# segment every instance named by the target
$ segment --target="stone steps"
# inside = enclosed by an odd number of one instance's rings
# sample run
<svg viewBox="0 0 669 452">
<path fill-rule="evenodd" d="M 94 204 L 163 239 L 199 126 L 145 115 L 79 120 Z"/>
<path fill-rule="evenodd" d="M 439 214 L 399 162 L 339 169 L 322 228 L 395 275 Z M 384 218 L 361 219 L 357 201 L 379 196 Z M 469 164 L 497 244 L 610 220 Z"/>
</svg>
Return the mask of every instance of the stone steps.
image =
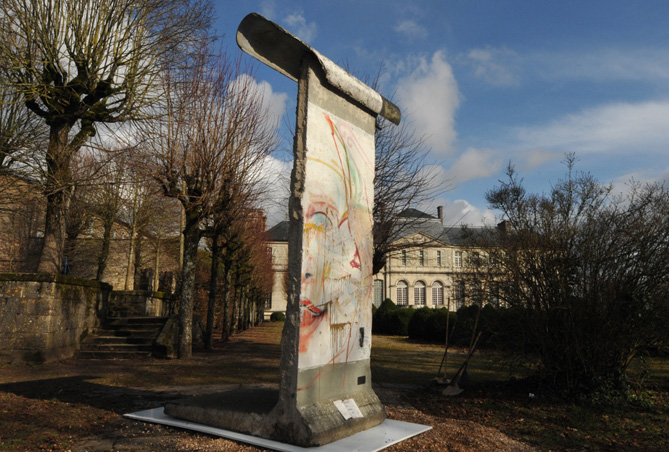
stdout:
<svg viewBox="0 0 669 452">
<path fill-rule="evenodd" d="M 81 359 L 129 359 L 150 357 L 153 347 L 153 343 L 160 333 L 168 317 L 151 317 L 133 316 L 131 317 L 108 317 L 103 328 L 98 329 L 94 334 L 88 337 L 83 341 L 80 349 L 75 356 Z"/>
</svg>

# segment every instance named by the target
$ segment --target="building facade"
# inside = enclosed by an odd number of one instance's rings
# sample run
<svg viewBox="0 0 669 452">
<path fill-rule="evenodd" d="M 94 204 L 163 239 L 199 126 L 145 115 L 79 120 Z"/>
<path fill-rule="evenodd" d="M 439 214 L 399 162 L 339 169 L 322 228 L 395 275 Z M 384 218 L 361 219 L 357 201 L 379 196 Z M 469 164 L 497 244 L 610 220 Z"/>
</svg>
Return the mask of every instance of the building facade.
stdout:
<svg viewBox="0 0 669 452">
<path fill-rule="evenodd" d="M 488 228 L 449 226 L 443 224 L 443 209 L 439 208 L 436 217 L 414 209 L 408 209 L 401 213 L 397 222 L 395 236 L 385 265 L 381 271 L 374 276 L 374 304 L 378 307 L 384 299 L 389 299 L 399 306 L 414 307 L 447 308 L 454 311 L 466 304 L 477 303 L 499 305 L 499 292 L 495 277 L 494 262 L 496 250 L 487 244 L 493 243 L 485 238 L 492 232 Z M 283 221 L 268 231 L 268 252 L 271 252 L 274 272 L 274 290 L 266 305 L 266 316 L 276 311 L 285 311 L 287 299 L 288 235 L 288 221 Z"/>
<path fill-rule="evenodd" d="M 179 232 L 159 236 L 152 234 L 135 234 L 134 241 L 131 236 L 132 228 L 127 224 L 118 220 L 112 225 L 107 263 L 101 281 L 112 285 L 117 290 L 148 289 L 170 291 L 174 288 L 174 276 L 179 272 Z M 0 175 L 0 272 L 27 273 L 36 271 L 43 241 L 46 201 L 40 186 L 36 181 L 3 171 Z M 103 235 L 102 221 L 92 214 L 75 238 L 67 238 L 61 264 L 61 273 L 85 279 L 95 279 L 97 275 L 98 261 L 102 249 Z"/>
</svg>

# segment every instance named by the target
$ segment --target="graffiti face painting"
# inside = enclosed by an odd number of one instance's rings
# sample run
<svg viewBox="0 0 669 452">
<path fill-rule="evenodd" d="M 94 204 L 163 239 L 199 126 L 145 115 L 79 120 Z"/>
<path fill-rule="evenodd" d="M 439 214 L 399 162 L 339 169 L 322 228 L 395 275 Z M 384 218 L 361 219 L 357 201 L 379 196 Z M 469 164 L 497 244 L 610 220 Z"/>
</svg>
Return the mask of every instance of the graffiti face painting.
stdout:
<svg viewBox="0 0 669 452">
<path fill-rule="evenodd" d="M 301 317 L 299 352 L 299 367 L 304 368 L 369 359 L 371 344 L 372 249 L 372 224 L 374 153 L 373 136 L 311 103 L 309 107 L 306 174 L 303 201 L 304 220 L 300 307 Z"/>
</svg>

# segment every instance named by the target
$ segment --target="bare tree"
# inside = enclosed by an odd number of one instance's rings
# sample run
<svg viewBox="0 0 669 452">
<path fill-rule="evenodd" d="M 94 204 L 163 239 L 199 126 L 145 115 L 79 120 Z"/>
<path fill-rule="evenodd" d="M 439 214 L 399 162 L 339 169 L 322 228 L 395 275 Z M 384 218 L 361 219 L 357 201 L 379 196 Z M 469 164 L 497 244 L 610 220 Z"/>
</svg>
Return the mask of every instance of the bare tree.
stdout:
<svg viewBox="0 0 669 452">
<path fill-rule="evenodd" d="M 11 169 L 34 175 L 33 161 L 30 155 L 37 148 L 45 143 L 47 138 L 46 125 L 21 102 L 22 98 L 14 86 L 7 83 L 0 73 L 0 169 Z"/>
<path fill-rule="evenodd" d="M 430 150 L 425 144 L 424 139 L 414 135 L 406 118 L 399 127 L 382 118 L 378 118 L 375 139 L 375 162 L 373 224 L 374 251 L 373 260 L 373 274 L 378 273 L 385 265 L 389 254 L 407 245 L 395 240 L 407 229 L 416 225 L 406 221 L 402 222 L 399 215 L 408 208 L 429 202 L 436 194 L 445 189 L 445 182 L 436 181 L 436 174 L 427 163 L 426 159 Z"/>
<path fill-rule="evenodd" d="M 47 170 L 45 189 L 47 208 L 43 249 L 38 272 L 54 273 L 59 270 L 65 236 L 65 222 L 73 188 L 70 164 L 73 155 L 95 134 L 97 123 L 115 123 L 144 118 L 157 96 L 157 83 L 160 67 L 157 62 L 166 55 L 175 55 L 207 28 L 211 20 L 210 5 L 206 0 L 6 0 L 0 3 L 0 59 L 3 63 L 4 82 L 14 87 L 27 108 L 49 127 L 49 140 L 44 159 Z"/>
<path fill-rule="evenodd" d="M 107 165 L 100 174 L 98 181 L 94 189 L 89 192 L 92 199 L 88 200 L 92 204 L 94 213 L 96 217 L 102 224 L 102 239 L 101 246 L 98 257 L 98 263 L 96 275 L 97 280 L 102 281 L 105 273 L 110 252 L 114 227 L 119 220 L 124 202 L 124 192 L 127 188 L 127 184 L 124 165 L 118 163 Z"/>
<path fill-rule="evenodd" d="M 205 47 L 187 70 L 173 70 L 166 68 L 164 73 L 165 113 L 162 122 L 153 122 L 154 130 L 143 129 L 150 138 L 146 142 L 154 163 L 154 176 L 162 186 L 165 194 L 181 201 L 185 214 L 183 265 L 180 299 L 180 335 L 179 358 L 189 358 L 192 353 L 192 312 L 193 308 L 195 268 L 198 247 L 204 228 L 204 223 L 215 207 L 226 208 L 219 203 L 221 193 L 226 193 L 227 181 L 237 173 L 242 174 L 250 155 L 267 152 L 271 143 L 259 138 L 267 136 L 268 127 L 260 93 L 254 89 L 255 83 L 242 66 L 239 58 L 232 59 L 223 54 L 213 58 L 209 55 L 209 47 Z"/>
<path fill-rule="evenodd" d="M 574 397 L 602 392 L 604 396 L 621 396 L 627 392 L 626 368 L 639 351 L 666 336 L 669 322 L 669 259 L 669 194 L 663 186 L 631 184 L 629 195 L 612 197 L 608 186 L 600 185 L 593 176 L 575 171 L 575 156 L 567 155 L 567 176 L 558 182 L 548 194 L 529 194 L 510 165 L 507 174 L 509 178 L 486 194 L 491 207 L 500 210 L 509 226 L 504 233 L 496 234 L 501 249 L 498 258 L 501 297 L 524 316 L 523 333 L 540 358 L 542 375 L 551 388 L 563 390 Z"/>
<path fill-rule="evenodd" d="M 205 332 L 205 347 L 211 349 L 214 325 L 214 314 L 216 310 L 217 295 L 215 279 L 219 272 L 219 264 L 223 262 L 222 275 L 224 280 L 222 297 L 223 301 L 224 316 L 223 340 L 227 339 L 230 333 L 230 319 L 226 316 L 229 312 L 229 290 L 228 277 L 234 262 L 249 240 L 258 241 L 258 234 L 249 239 L 248 231 L 256 229 L 264 221 L 257 218 L 257 205 L 267 194 L 267 186 L 262 170 L 267 156 L 273 149 L 276 142 L 274 132 L 275 125 L 260 116 L 251 115 L 246 117 L 248 125 L 245 129 L 246 136 L 235 142 L 235 148 L 230 150 L 230 169 L 218 194 L 207 231 L 210 238 L 212 255 L 211 268 L 211 282 L 209 294 L 207 322 Z"/>
</svg>

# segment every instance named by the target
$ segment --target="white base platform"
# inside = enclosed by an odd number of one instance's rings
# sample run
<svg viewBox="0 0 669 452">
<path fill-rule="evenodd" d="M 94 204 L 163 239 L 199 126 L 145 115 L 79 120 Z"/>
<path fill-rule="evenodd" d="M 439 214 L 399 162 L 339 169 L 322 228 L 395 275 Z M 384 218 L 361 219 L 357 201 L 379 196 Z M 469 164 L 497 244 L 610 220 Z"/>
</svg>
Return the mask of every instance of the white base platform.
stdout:
<svg viewBox="0 0 669 452">
<path fill-rule="evenodd" d="M 125 417 L 136 420 L 165 425 L 221 437 L 235 441 L 281 452 L 376 452 L 431 429 L 433 427 L 422 425 L 386 419 L 382 424 L 367 430 L 323 446 L 307 448 L 282 443 L 267 439 L 181 420 L 165 415 L 163 407 L 159 408 L 126 414 Z"/>
</svg>

